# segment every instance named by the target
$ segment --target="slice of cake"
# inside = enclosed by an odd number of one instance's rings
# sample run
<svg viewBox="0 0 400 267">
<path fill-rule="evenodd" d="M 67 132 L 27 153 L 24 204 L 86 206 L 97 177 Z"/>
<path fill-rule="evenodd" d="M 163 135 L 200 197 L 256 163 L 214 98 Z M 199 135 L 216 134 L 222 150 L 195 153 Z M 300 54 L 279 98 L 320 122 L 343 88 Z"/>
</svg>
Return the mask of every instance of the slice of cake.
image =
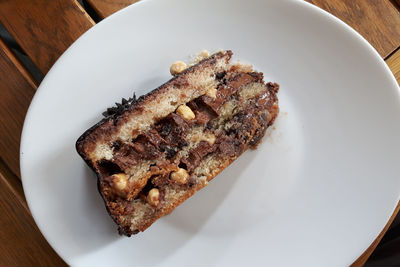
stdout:
<svg viewBox="0 0 400 267">
<path fill-rule="evenodd" d="M 106 111 L 104 119 L 89 129 L 77 140 L 76 147 L 79 154 L 95 172 L 98 178 L 98 188 L 109 213 L 118 226 L 120 233 L 129 236 L 145 230 L 159 218 L 169 213 L 177 206 L 207 184 L 212 179 L 250 147 L 255 148 L 265 133 L 267 127 L 273 123 L 279 111 L 277 95 L 279 85 L 275 83 L 264 83 L 262 73 L 254 71 L 250 65 L 230 64 L 232 52 L 228 50 L 216 53 L 187 68 L 183 62 L 178 62 L 171 67 L 174 77 L 166 83 L 140 98 L 123 99 L 122 103 Z"/>
</svg>

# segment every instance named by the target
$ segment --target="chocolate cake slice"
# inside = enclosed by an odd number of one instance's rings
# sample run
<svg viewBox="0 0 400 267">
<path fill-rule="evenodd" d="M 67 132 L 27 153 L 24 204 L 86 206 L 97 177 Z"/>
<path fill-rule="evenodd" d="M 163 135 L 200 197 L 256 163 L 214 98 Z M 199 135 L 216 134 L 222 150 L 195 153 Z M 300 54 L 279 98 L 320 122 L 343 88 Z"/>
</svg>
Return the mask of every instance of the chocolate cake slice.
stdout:
<svg viewBox="0 0 400 267">
<path fill-rule="evenodd" d="M 140 98 L 123 99 L 122 103 L 104 112 L 105 118 L 89 129 L 77 140 L 76 147 L 77 151 L 98 176 L 98 188 L 109 213 L 118 226 L 120 233 L 128 236 L 143 231 L 161 217 L 169 213 L 177 206 L 207 184 L 212 179 L 250 147 L 255 148 L 265 133 L 267 127 L 273 123 L 279 111 L 277 95 L 279 85 L 275 83 L 264 83 L 262 73 L 254 71 L 250 65 L 230 64 L 232 52 L 228 50 L 216 53 L 187 68 L 183 62 L 177 62 L 170 70 L 175 76 L 166 83 Z"/>
</svg>

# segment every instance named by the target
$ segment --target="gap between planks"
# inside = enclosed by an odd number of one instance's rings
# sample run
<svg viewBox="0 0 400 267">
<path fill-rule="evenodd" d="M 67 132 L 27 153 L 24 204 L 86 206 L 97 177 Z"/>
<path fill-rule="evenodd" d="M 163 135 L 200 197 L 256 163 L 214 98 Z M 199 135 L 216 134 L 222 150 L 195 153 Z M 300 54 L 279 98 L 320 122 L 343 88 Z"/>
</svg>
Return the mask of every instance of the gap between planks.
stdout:
<svg viewBox="0 0 400 267">
<path fill-rule="evenodd" d="M 39 69 L 45 74 L 64 51 L 80 36 L 95 24 L 95 23 L 79 3 L 75 0 L 38 0 L 34 1 L 26 0 L 14 0 L 10 1 L 0 1 L 0 21 L 8 31 L 14 38 Z"/>
<path fill-rule="evenodd" d="M 20 140 L 24 119 L 31 100 L 37 88 L 37 84 L 21 63 L 1 39 L 0 40 L 0 124 L 0 156 L 9 167 L 13 171 L 15 175 L 19 176 L 19 150 Z"/>
</svg>

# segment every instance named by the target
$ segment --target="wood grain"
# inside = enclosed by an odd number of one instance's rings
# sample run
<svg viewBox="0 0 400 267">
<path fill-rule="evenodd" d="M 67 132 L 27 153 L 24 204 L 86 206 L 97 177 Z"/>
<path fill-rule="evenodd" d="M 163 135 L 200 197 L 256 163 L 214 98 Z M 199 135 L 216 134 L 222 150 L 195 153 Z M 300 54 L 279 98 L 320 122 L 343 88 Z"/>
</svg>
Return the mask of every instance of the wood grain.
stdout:
<svg viewBox="0 0 400 267">
<path fill-rule="evenodd" d="M 41 234 L 29 212 L 23 196 L 21 198 L 22 186 L 19 180 L 4 177 L 12 174 L 0 166 L 0 225 L 1 229 L 0 234 L 0 266 L 67 266 L 50 246 Z M 14 181 L 12 186 L 9 181 Z"/>
<path fill-rule="evenodd" d="M 364 38 L 368 40 L 372 45 L 380 54 L 384 58 L 387 56 L 400 46 L 400 15 L 399 11 L 390 0 L 328 0 L 307 0 L 310 2 L 320 7 L 344 21 L 361 34 Z"/>
<path fill-rule="evenodd" d="M 26 111 L 35 92 L 37 85 L 33 79 L 15 56 L 0 38 L 0 215 L 0 226 L 2 230 L 0 232 L 0 265 L 5 266 L 67 266 L 58 255 L 57 255 L 44 238 L 35 224 L 27 206 L 23 191 L 21 182 L 18 177 L 19 173 L 19 148 L 20 136 Z"/>
<path fill-rule="evenodd" d="M 0 0 L 0 21 L 10 33 L 17 41 L 31 59 L 43 73 L 47 72 L 61 54 L 82 34 L 92 26 L 95 25 L 93 21 L 87 14 L 76 0 Z"/>
<path fill-rule="evenodd" d="M 139 1 L 140 0 L 86 0 L 86 1 L 95 11 L 101 18 L 104 18 L 127 6 Z"/>
<path fill-rule="evenodd" d="M 12 191 L 21 204 L 25 207 L 25 209 L 29 211 L 25 197 L 22 187 L 22 183 L 19 177 L 18 178 L 1 158 L 0 159 L 0 175 L 6 180 Z"/>
<path fill-rule="evenodd" d="M 33 79 L 13 54 L 7 47 L 4 42 L 0 39 L 0 156 L 14 173 L 19 177 L 19 149 L 21 132 L 26 112 L 37 87 Z"/>
<path fill-rule="evenodd" d="M 400 49 L 399 49 L 389 57 L 386 60 L 386 62 L 394 75 L 398 83 L 400 84 Z"/>
</svg>

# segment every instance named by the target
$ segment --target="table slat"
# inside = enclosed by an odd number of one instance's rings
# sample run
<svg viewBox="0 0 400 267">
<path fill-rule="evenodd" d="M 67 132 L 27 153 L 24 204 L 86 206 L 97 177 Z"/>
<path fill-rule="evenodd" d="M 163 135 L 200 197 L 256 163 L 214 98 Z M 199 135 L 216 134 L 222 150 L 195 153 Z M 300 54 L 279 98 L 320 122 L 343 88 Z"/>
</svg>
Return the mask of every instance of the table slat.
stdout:
<svg viewBox="0 0 400 267">
<path fill-rule="evenodd" d="M 400 84 L 400 49 L 399 49 L 386 60 L 386 62 L 394 75 L 398 83 Z"/>
<path fill-rule="evenodd" d="M 22 191 L 22 186 L 16 178 L 13 185 L 10 184 L 9 179 L 6 178 L 2 168 L 0 168 L 0 229 L 0 248 L 1 254 L 0 265 L 5 266 L 66 266 L 62 259 L 57 255 L 44 238 L 35 224 L 23 198 L 17 194 Z M 13 175 L 9 173 L 5 175 Z"/>
<path fill-rule="evenodd" d="M 10 1 L 0 1 L 0 21 L 15 39 L 40 70 L 45 74 L 49 70 L 56 60 L 74 41 L 94 24 L 92 20 L 76 0 L 14 0 Z"/>
<path fill-rule="evenodd" d="M 350 0 L 307 0 L 341 19 L 352 27 L 371 43 L 384 59 L 385 58 L 400 46 L 400 12 L 390 0 L 364 0 L 360 1 Z"/>
<path fill-rule="evenodd" d="M 111 0 L 113 1 L 107 0 L 86 0 L 86 1 L 95 11 L 101 18 L 104 18 L 127 6 L 139 1 L 140 0 Z"/>
<path fill-rule="evenodd" d="M 4 42 L 0 39 L 0 156 L 14 173 L 19 177 L 19 149 L 21 132 L 25 115 L 37 86 L 32 78 L 11 51 L 7 47 Z"/>
</svg>

